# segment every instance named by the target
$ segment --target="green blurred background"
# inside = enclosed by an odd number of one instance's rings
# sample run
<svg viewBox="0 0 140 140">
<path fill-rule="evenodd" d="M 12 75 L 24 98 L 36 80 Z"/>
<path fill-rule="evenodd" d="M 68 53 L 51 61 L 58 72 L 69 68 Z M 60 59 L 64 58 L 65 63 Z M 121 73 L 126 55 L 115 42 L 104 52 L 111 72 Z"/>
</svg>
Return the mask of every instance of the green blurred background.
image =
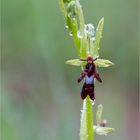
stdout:
<svg viewBox="0 0 140 140">
<path fill-rule="evenodd" d="M 76 50 L 72 38 L 68 35 L 68 31 L 64 27 L 64 20 L 59 8 L 58 0 L 2 0 L 2 36 L 1 40 L 2 48 L 1 59 L 2 57 L 1 78 L 1 128 L 1 140 L 79 140 L 80 116 L 80 111 L 82 107 L 82 101 L 80 97 L 80 92 L 82 85 L 77 83 L 77 78 L 81 72 L 80 67 L 65 65 L 65 61 L 73 58 L 77 58 Z M 96 137 L 96 140 L 138 140 L 138 66 L 138 0 L 80 0 L 83 7 L 86 23 L 93 23 L 96 28 L 99 20 L 103 17 L 105 18 L 105 22 L 100 53 L 101 58 L 105 58 L 114 62 L 115 66 L 108 68 L 100 68 L 98 70 L 103 80 L 102 84 L 96 83 L 96 104 L 93 109 L 94 113 L 96 110 L 96 106 L 101 103 L 102 103 L 104 107 L 103 118 L 108 120 L 108 126 L 114 127 L 116 131 L 106 137 L 100 136 Z"/>
</svg>

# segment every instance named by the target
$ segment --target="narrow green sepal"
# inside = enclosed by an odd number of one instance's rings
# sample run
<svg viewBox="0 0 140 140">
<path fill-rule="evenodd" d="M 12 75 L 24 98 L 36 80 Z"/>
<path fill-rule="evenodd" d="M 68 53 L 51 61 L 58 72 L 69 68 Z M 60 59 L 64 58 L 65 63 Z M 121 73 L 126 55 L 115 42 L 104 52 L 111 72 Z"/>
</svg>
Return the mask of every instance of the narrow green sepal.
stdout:
<svg viewBox="0 0 140 140">
<path fill-rule="evenodd" d="M 97 135 L 105 135 L 105 136 L 109 133 L 115 131 L 115 129 L 110 127 L 104 127 L 98 126 L 94 126 L 94 130 Z"/>
<path fill-rule="evenodd" d="M 94 62 L 96 66 L 101 67 L 107 67 L 115 65 L 114 64 L 114 63 L 108 60 L 104 59 L 98 59 Z"/>
<path fill-rule="evenodd" d="M 79 60 L 81 59 L 70 59 L 72 60 L 68 60 L 64 63 L 71 65 L 77 66 L 81 66 L 85 65 L 85 62 L 81 61 Z"/>
</svg>

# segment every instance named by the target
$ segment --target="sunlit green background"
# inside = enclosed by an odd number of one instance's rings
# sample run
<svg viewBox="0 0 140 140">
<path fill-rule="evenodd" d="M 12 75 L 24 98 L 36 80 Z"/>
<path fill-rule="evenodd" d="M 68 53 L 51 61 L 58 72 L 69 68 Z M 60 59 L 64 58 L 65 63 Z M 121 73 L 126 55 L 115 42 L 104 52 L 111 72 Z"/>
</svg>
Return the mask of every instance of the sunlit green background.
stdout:
<svg viewBox="0 0 140 140">
<path fill-rule="evenodd" d="M 68 35 L 68 30 L 64 28 L 64 20 L 59 8 L 58 0 L 2 0 L 2 36 L 1 40 L 2 48 L 2 57 L 1 79 L 2 83 L 1 106 L 1 140 L 79 140 L 80 116 L 80 112 L 82 105 L 82 101 L 80 97 L 80 92 L 82 85 L 77 83 L 77 78 L 81 72 L 80 67 L 65 65 L 65 61 L 73 58 L 77 58 L 76 50 L 72 38 Z M 102 84 L 96 83 L 96 104 L 93 109 L 94 113 L 96 110 L 96 106 L 101 103 L 102 103 L 104 107 L 103 118 L 108 120 L 108 126 L 114 127 L 116 131 L 106 137 L 100 136 L 96 136 L 96 140 L 138 140 L 138 0 L 80 0 L 83 7 L 86 23 L 93 23 L 95 27 L 96 27 L 99 20 L 103 17 L 105 18 L 105 22 L 103 36 L 101 43 L 100 57 L 108 59 L 114 62 L 115 66 L 108 68 L 102 68 L 98 69 L 103 81 Z"/>
</svg>

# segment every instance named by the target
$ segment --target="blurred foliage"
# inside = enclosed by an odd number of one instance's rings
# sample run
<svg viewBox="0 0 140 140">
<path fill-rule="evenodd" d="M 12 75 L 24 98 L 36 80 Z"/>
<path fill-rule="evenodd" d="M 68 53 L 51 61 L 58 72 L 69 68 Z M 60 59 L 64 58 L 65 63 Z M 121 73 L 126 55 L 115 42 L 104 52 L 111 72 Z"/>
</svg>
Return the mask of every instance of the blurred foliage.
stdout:
<svg viewBox="0 0 140 140">
<path fill-rule="evenodd" d="M 76 83 L 77 78 L 81 71 L 79 67 L 73 67 L 65 65 L 65 61 L 72 58 L 77 58 L 74 44 L 68 35 L 67 31 L 64 27 L 64 22 L 59 8 L 58 1 L 53 1 L 43 0 L 39 1 L 35 0 L 26 0 L 22 1 L 14 0 L 4 0 L 2 2 L 1 43 L 1 59 L 2 63 L 1 74 L 1 127 L 2 125 L 1 132 L 2 140 L 75 140 L 79 139 L 80 113 L 82 102 L 79 94 L 81 86 Z M 96 104 L 102 103 L 106 109 L 105 113 L 103 117 L 107 118 L 112 126 L 116 128 L 116 132 L 103 139 L 113 140 L 124 139 L 130 140 L 134 139 L 138 139 L 138 38 L 138 0 L 120 0 L 114 1 L 89 0 L 87 1 L 81 0 L 86 21 L 91 22 L 96 26 L 101 17 L 105 17 L 105 22 L 103 36 L 101 43 L 100 57 L 112 60 L 116 65 L 109 69 L 98 69 L 103 81 L 103 85 L 96 84 Z M 103 138 L 100 137 L 96 139 L 98 140 Z"/>
</svg>

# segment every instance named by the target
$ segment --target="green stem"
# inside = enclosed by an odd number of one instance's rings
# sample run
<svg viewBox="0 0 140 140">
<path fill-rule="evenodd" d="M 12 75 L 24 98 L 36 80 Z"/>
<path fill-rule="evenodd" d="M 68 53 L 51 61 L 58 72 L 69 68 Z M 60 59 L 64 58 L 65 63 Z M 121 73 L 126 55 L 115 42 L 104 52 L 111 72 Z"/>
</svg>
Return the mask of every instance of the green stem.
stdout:
<svg viewBox="0 0 140 140">
<path fill-rule="evenodd" d="M 88 95 L 87 97 L 83 102 L 83 107 L 81 115 L 81 120 L 80 135 L 80 140 L 94 140 L 94 136 L 93 121 L 93 114 L 92 107 L 92 103 Z"/>
<path fill-rule="evenodd" d="M 93 123 L 93 114 L 92 107 L 92 103 L 89 97 L 90 96 L 87 96 L 86 101 L 87 115 L 87 133 L 88 135 L 87 140 L 94 140 L 94 136 Z"/>
</svg>

